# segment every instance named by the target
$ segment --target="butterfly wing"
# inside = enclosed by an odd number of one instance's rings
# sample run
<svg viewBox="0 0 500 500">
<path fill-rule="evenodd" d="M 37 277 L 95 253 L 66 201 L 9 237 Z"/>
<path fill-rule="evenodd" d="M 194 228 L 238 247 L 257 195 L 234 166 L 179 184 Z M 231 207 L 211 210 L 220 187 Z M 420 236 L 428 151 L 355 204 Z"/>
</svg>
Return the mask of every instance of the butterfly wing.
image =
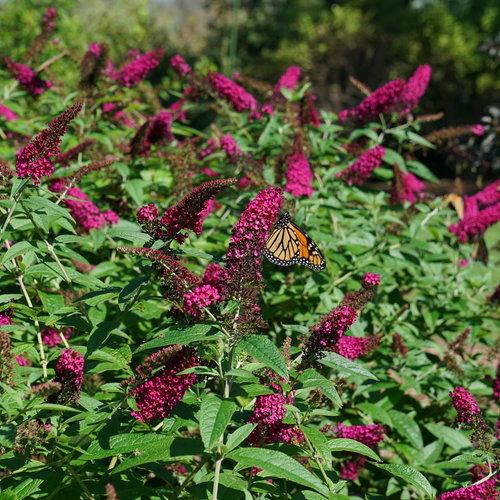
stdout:
<svg viewBox="0 0 500 500">
<path fill-rule="evenodd" d="M 315 243 L 306 233 L 290 220 L 289 214 L 285 213 L 279 220 L 268 239 L 264 251 L 264 255 L 273 263 L 280 266 L 289 266 L 295 264 L 301 264 L 315 271 L 319 271 L 325 268 L 325 261 L 323 255 Z"/>
</svg>

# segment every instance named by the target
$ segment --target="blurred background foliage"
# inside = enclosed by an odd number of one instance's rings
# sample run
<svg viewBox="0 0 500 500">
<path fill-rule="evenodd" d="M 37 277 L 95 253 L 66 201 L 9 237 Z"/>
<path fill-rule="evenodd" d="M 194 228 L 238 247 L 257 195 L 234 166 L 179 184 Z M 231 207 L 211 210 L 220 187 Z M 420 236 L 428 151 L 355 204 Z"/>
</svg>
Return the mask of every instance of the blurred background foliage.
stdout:
<svg viewBox="0 0 500 500">
<path fill-rule="evenodd" d="M 288 65 L 299 64 L 310 75 L 321 106 L 336 111 L 359 100 L 359 92 L 349 81 L 349 74 L 373 88 L 395 76 L 408 77 L 418 64 L 427 63 L 434 67 L 433 80 L 422 110 L 432 112 L 442 110 L 446 114 L 441 124 L 474 123 L 500 98 L 499 62 L 500 58 L 500 4 L 495 0 L 237 0 L 62 0 L 53 1 L 0 0 L 0 26 L 9 36 L 0 37 L 0 53 L 15 57 L 19 47 L 26 46 L 39 25 L 40 15 L 47 6 L 56 6 L 59 12 L 58 31 L 64 33 L 65 43 L 79 52 L 92 40 L 109 42 L 113 59 L 119 62 L 127 49 L 162 46 L 170 53 L 181 52 L 188 58 L 218 64 L 229 74 L 234 70 L 272 83 Z"/>
</svg>

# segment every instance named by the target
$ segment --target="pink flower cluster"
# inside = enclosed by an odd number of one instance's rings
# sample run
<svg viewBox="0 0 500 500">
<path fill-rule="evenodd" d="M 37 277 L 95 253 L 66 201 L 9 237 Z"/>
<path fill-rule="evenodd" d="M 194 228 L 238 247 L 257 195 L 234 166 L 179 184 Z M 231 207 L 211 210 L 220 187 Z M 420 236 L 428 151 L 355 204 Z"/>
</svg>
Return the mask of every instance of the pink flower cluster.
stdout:
<svg viewBox="0 0 500 500">
<path fill-rule="evenodd" d="M 6 121 L 12 121 L 17 119 L 18 117 L 16 113 L 12 110 L 6 106 L 0 103 L 0 117 L 1 117 Z"/>
<path fill-rule="evenodd" d="M 452 403 L 457 413 L 457 422 L 467 424 L 472 424 L 481 412 L 477 403 L 471 393 L 461 386 L 457 386 L 449 395 L 452 399 Z"/>
<path fill-rule="evenodd" d="M 31 362 L 23 356 L 19 355 L 17 355 L 16 357 L 15 355 L 15 360 L 19 367 L 20 366 L 31 366 Z"/>
<path fill-rule="evenodd" d="M 175 71 L 182 77 L 188 75 L 193 71 L 191 67 L 180 54 L 176 54 L 170 58 L 170 64 Z"/>
<path fill-rule="evenodd" d="M 348 359 L 353 360 L 358 358 L 366 354 L 374 349 L 379 345 L 380 341 L 379 337 L 363 337 L 343 336 L 338 340 L 333 349 L 334 351 Z"/>
<path fill-rule="evenodd" d="M 63 350 L 56 363 L 55 370 L 56 376 L 54 381 L 61 384 L 61 389 L 59 393 L 55 395 L 55 400 L 59 403 L 74 403 L 78 402 L 81 388 L 83 383 L 84 375 L 84 358 L 79 352 L 69 349 Z"/>
<path fill-rule="evenodd" d="M 301 76 L 302 70 L 299 66 L 290 66 L 281 76 L 275 86 L 273 94 L 275 96 L 281 96 L 281 89 L 283 88 L 291 90 L 295 90 L 298 85 Z"/>
<path fill-rule="evenodd" d="M 218 289 L 209 284 L 202 284 L 184 294 L 184 312 L 196 318 L 198 317 L 203 309 L 220 300 L 221 296 Z"/>
<path fill-rule="evenodd" d="M 474 124 L 470 129 L 471 133 L 476 136 L 478 137 L 482 136 L 486 132 L 486 128 L 481 124 Z"/>
<path fill-rule="evenodd" d="M 75 186 L 67 190 L 67 193 L 64 202 L 65 206 L 70 210 L 71 215 L 84 232 L 88 232 L 92 229 L 97 229 L 109 224 L 118 224 L 119 218 L 114 211 L 110 210 L 102 212 L 90 199 L 85 193 Z M 61 179 L 54 182 L 49 188 L 52 192 L 61 193 L 65 192 L 67 188 L 65 181 Z"/>
<path fill-rule="evenodd" d="M 15 62 L 6 56 L 4 60 L 7 68 L 12 75 L 27 92 L 34 96 L 40 95 L 52 87 L 52 82 L 41 79 L 38 73 L 31 68 L 23 64 Z"/>
<path fill-rule="evenodd" d="M 350 359 L 354 359 L 374 349 L 379 344 L 379 339 L 375 337 L 345 337 L 347 331 L 357 319 L 358 313 L 374 295 L 375 290 L 380 283 L 380 275 L 372 273 L 367 273 L 363 276 L 361 290 L 346 294 L 341 304 L 321 319 L 319 323 L 311 327 L 309 337 L 304 347 L 304 366 L 313 363 L 322 356 L 321 351 L 333 351 Z"/>
<path fill-rule="evenodd" d="M 54 31 L 56 26 L 57 11 L 54 7 L 49 7 L 45 12 L 42 19 L 42 30 L 46 33 L 50 33 Z"/>
<path fill-rule="evenodd" d="M 30 177 L 35 185 L 39 185 L 41 177 L 52 175 L 54 168 L 51 157 L 57 156 L 60 152 L 60 148 L 61 138 L 67 130 L 69 122 L 74 119 L 82 107 L 82 102 L 77 102 L 51 121 L 48 126 L 25 146 L 17 152 L 16 161 L 16 172 L 19 177 Z"/>
<path fill-rule="evenodd" d="M 262 261 L 262 251 L 270 231 L 278 216 L 284 200 L 282 192 L 279 188 L 269 187 L 259 192 L 257 196 L 248 204 L 233 228 L 230 242 L 226 256 L 226 271 L 231 283 L 241 283 L 244 275 L 251 274 L 254 280 L 260 281 Z"/>
<path fill-rule="evenodd" d="M 400 99 L 404 107 L 404 112 L 408 112 L 417 106 L 426 91 L 432 75 L 432 70 L 430 66 L 426 64 L 419 66 L 407 81 L 403 88 Z"/>
<path fill-rule="evenodd" d="M 42 340 L 43 344 L 49 347 L 54 347 L 58 345 L 62 342 L 61 333 L 67 340 L 72 336 L 74 332 L 73 328 L 67 328 L 62 332 L 60 332 L 56 329 L 52 327 L 44 327 L 41 331 Z"/>
<path fill-rule="evenodd" d="M 183 243 L 188 235 L 181 233 L 182 230 L 191 230 L 197 234 L 201 234 L 203 222 L 208 214 L 206 209 L 211 209 L 210 200 L 214 198 L 219 192 L 236 183 L 236 179 L 219 179 L 206 182 L 195 188 L 189 193 L 177 204 L 167 209 L 159 221 L 159 226 L 160 236 L 165 239 L 176 239 L 179 243 Z"/>
<path fill-rule="evenodd" d="M 362 153 L 357 160 L 341 172 L 337 173 L 336 177 L 343 179 L 348 185 L 362 185 L 371 175 L 374 169 L 379 166 L 385 153 L 385 149 L 381 146 L 376 146 Z"/>
<path fill-rule="evenodd" d="M 401 95 L 405 86 L 404 80 L 398 78 L 381 86 L 368 96 L 354 108 L 344 110 L 339 113 L 339 120 L 343 122 L 349 119 L 360 125 L 377 118 L 381 114 L 390 112 L 396 108 L 401 101 Z"/>
<path fill-rule="evenodd" d="M 286 161 L 287 168 L 286 173 L 286 181 L 285 190 L 296 197 L 305 196 L 310 197 L 313 192 L 312 184 L 313 178 L 313 174 L 309 162 L 302 149 L 300 148 L 289 156 Z"/>
<path fill-rule="evenodd" d="M 496 478 L 491 478 L 484 482 L 470 486 L 461 488 L 443 493 L 438 496 L 436 500 L 498 500 L 499 496 L 496 486 Z"/>
<path fill-rule="evenodd" d="M 460 242 L 464 243 L 473 238 L 484 233 L 486 229 L 500 220 L 500 202 L 479 211 L 473 215 L 466 216 L 456 224 L 450 225 L 448 229 L 451 233 L 455 234 Z"/>
<path fill-rule="evenodd" d="M 220 145 L 221 149 L 225 152 L 229 159 L 232 163 L 236 163 L 238 159 L 243 153 L 233 136 L 227 134 L 220 137 Z"/>
<path fill-rule="evenodd" d="M 237 112 L 247 111 L 256 112 L 257 110 L 257 102 L 253 96 L 242 87 L 224 75 L 219 73 L 212 73 L 209 77 L 210 83 L 214 91 L 222 98 L 228 101 Z"/>
<path fill-rule="evenodd" d="M 130 394 L 135 399 L 138 409 L 131 414 L 138 420 L 148 422 L 158 419 L 168 417 L 177 404 L 181 401 L 185 393 L 196 381 L 196 374 L 177 375 L 177 373 L 200 364 L 200 360 L 192 348 L 173 346 L 157 352 L 136 369 L 141 378 L 148 377 L 145 381 L 140 383 L 130 390 Z M 159 364 L 163 368 L 153 373 L 153 368 L 157 368 Z"/>
<path fill-rule="evenodd" d="M 0 326 L 5 325 L 10 325 L 12 324 L 12 320 L 10 316 L 4 312 L 0 312 Z"/>
<path fill-rule="evenodd" d="M 150 204 L 140 207 L 137 212 L 137 220 L 139 224 L 147 224 L 150 222 L 154 222 L 159 216 L 159 211 L 157 207 L 154 203 L 150 203 Z"/>
<path fill-rule="evenodd" d="M 83 86 L 91 86 L 95 85 L 103 69 L 106 55 L 106 47 L 103 43 L 91 42 L 80 64 L 80 84 Z"/>
<path fill-rule="evenodd" d="M 426 185 L 410 172 L 404 172 L 396 166 L 394 169 L 394 179 L 391 191 L 391 203 L 396 204 L 407 201 L 413 204 L 419 199 L 421 198 Z"/>
<path fill-rule="evenodd" d="M 157 67 L 164 54 L 163 49 L 157 49 L 143 54 L 139 53 L 135 53 L 132 61 L 131 61 L 118 70 L 113 68 L 112 64 L 108 64 L 107 72 L 108 76 L 122 86 L 130 88 L 134 86 L 141 81 L 148 75 L 150 71 Z"/>
<path fill-rule="evenodd" d="M 253 412 L 247 422 L 258 424 L 248 438 L 248 442 L 256 446 L 260 446 L 265 443 L 287 443 L 300 444 L 304 438 L 302 432 L 295 426 L 283 423 L 283 419 L 286 412 L 285 405 L 288 401 L 283 395 L 279 393 L 257 396 Z"/>
<path fill-rule="evenodd" d="M 302 126 L 309 125 L 316 128 L 320 126 L 321 124 L 320 114 L 318 110 L 315 105 L 315 102 L 317 98 L 316 96 L 310 93 L 306 93 L 301 101 L 300 106 L 300 122 Z M 264 111 L 263 107 L 261 111 Z"/>
<path fill-rule="evenodd" d="M 121 106 L 115 103 L 111 102 L 106 102 L 102 104 L 102 109 L 103 113 L 109 117 L 110 121 L 122 124 L 129 128 L 136 128 L 136 123 L 125 111 Z"/>
<path fill-rule="evenodd" d="M 209 285 L 217 290 L 220 296 L 223 296 L 226 290 L 227 286 L 227 275 L 226 270 L 222 268 L 219 264 L 215 263 L 211 263 L 206 267 L 201 283 L 205 285 Z"/>
</svg>

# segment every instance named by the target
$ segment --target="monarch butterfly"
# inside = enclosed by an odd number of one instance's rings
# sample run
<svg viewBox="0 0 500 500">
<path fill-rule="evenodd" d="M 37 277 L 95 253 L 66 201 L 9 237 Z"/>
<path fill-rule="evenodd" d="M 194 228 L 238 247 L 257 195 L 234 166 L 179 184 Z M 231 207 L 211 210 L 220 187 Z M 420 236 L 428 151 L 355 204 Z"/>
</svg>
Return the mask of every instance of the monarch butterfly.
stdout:
<svg viewBox="0 0 500 500">
<path fill-rule="evenodd" d="M 288 266 L 296 264 L 301 264 L 315 271 L 320 271 L 325 269 L 325 260 L 321 252 L 315 243 L 305 232 L 292 222 L 289 213 L 285 212 L 276 223 L 266 243 L 264 254 L 269 261 L 280 266 Z"/>
</svg>

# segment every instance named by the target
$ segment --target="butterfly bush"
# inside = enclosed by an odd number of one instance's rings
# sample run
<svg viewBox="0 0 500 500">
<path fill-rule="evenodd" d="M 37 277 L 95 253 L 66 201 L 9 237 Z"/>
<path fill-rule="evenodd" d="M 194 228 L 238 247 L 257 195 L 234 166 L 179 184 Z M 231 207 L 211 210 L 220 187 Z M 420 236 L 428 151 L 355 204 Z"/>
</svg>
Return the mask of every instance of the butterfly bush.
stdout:
<svg viewBox="0 0 500 500">
<path fill-rule="evenodd" d="M 466 183 L 466 194 L 439 194 L 426 155 L 428 143 L 463 137 L 473 149 L 493 137 L 494 122 L 478 117 L 465 125 L 434 133 L 436 115 L 421 115 L 433 70 L 423 61 L 412 73 L 373 88 L 350 78 L 365 97 L 341 107 L 317 91 L 316 76 L 293 64 L 266 83 L 238 71 L 228 77 L 207 60 L 191 64 L 169 48 L 130 50 L 119 69 L 109 62 L 109 35 L 96 31 L 85 40 L 71 28 L 66 7 L 22 13 L 36 21 L 33 35 L 20 23 L 15 52 L 5 54 L 0 111 L 0 474 L 2 494 L 9 498 L 23 496 L 214 498 L 231 496 L 292 499 L 305 497 L 497 498 L 496 440 L 500 432 L 496 405 L 500 399 L 500 371 L 494 349 L 500 286 L 493 271 L 497 256 L 492 242 L 500 203 L 500 183 L 481 172 L 481 187 Z M 294 233 L 275 226 L 284 210 L 324 254 L 325 266 L 278 266 L 264 257 L 278 251 L 284 260 L 307 262 L 314 245 L 298 246 Z M 375 468 L 361 443 L 381 457 Z M 113 54 L 126 50 L 113 31 Z"/>
</svg>

